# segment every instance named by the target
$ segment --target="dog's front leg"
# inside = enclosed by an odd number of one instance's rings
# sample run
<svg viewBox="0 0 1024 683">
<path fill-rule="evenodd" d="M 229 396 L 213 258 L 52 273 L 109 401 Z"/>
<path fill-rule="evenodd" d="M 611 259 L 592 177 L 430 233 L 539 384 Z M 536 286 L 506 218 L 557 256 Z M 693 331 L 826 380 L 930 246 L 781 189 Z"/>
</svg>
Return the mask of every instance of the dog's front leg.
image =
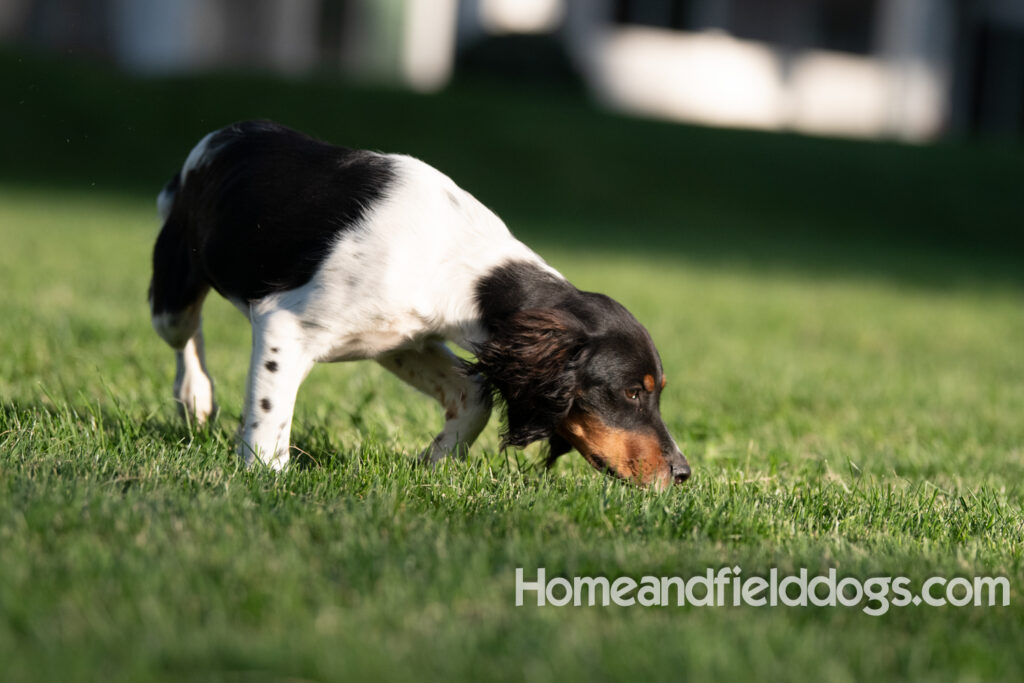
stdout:
<svg viewBox="0 0 1024 683">
<path fill-rule="evenodd" d="M 465 459 L 469 448 L 486 425 L 491 412 L 491 397 L 479 377 L 468 376 L 458 359 L 442 342 L 429 342 L 419 349 L 394 352 L 377 359 L 381 365 L 404 381 L 440 402 L 445 410 L 445 422 L 441 433 L 436 436 L 428 448 L 421 453 L 421 459 L 434 464 L 444 457 L 452 454 Z"/>
<path fill-rule="evenodd" d="M 250 312 L 252 327 L 252 352 L 241 435 L 238 451 L 247 466 L 258 461 L 276 470 L 284 469 L 289 460 L 290 431 L 297 391 L 313 364 L 305 347 L 301 325 L 290 312 L 278 310 L 260 313 L 253 306 Z"/>
</svg>

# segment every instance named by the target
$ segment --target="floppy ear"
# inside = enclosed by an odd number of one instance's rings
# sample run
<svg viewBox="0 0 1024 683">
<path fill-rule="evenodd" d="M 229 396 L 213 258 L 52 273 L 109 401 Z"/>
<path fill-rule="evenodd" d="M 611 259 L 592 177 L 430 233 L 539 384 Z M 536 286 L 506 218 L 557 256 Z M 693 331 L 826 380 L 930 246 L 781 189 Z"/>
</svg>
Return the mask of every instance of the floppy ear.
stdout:
<svg viewBox="0 0 1024 683">
<path fill-rule="evenodd" d="M 520 310 L 498 324 L 490 338 L 478 349 L 474 369 L 485 376 L 502 398 L 506 407 L 507 428 L 503 436 L 503 444 L 523 447 L 534 441 L 552 437 L 556 425 L 564 419 L 570 410 L 577 386 L 577 369 L 585 350 L 586 335 L 581 323 L 568 312 L 552 308 Z"/>
</svg>

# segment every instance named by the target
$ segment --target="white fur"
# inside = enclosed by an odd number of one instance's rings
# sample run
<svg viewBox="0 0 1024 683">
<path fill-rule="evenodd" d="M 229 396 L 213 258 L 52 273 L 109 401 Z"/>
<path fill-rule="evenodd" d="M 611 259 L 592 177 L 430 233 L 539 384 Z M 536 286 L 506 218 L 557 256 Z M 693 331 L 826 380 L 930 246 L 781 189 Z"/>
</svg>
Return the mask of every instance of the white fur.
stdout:
<svg viewBox="0 0 1024 683">
<path fill-rule="evenodd" d="M 182 350 L 198 328 L 200 323 L 200 317 L 197 311 L 197 307 L 194 306 L 184 311 L 176 313 L 162 313 L 153 315 L 151 321 L 154 329 L 161 338 L 176 351 Z"/>
<path fill-rule="evenodd" d="M 381 365 L 404 381 L 437 400 L 445 409 L 446 422 L 442 431 L 421 455 L 422 460 L 434 463 L 451 452 L 464 459 L 469 448 L 486 425 L 490 415 L 491 403 L 482 382 L 459 371 L 459 365 L 453 353 L 441 341 L 432 341 L 424 344 L 421 349 L 410 349 L 386 354 L 378 359 Z"/>
<path fill-rule="evenodd" d="M 514 260 L 532 262 L 558 275 L 539 256 L 512 236 L 502 220 L 439 171 L 409 156 L 392 156 L 397 167 L 398 187 L 384 200 L 370 210 L 359 228 L 343 234 L 321 269 L 306 286 L 264 299 L 256 305 L 263 310 L 286 309 L 311 325 L 305 343 L 317 362 L 374 358 L 397 349 L 414 347 L 426 337 L 444 337 L 469 350 L 484 339 L 484 332 L 479 326 L 475 287 L 480 277 L 503 263 Z"/>
<path fill-rule="evenodd" d="M 208 163 L 210 157 L 209 152 L 209 144 L 213 136 L 220 131 L 214 131 L 203 137 L 190 152 L 181 170 L 181 184 L 185 183 L 190 172 L 199 168 Z"/>
<path fill-rule="evenodd" d="M 206 164 L 209 160 L 209 142 L 218 131 L 214 131 L 203 137 L 190 152 L 181 170 L 180 183 L 182 186 L 190 172 Z M 170 192 L 166 187 L 158 194 L 156 202 L 158 214 L 162 220 L 166 221 L 171 212 L 177 192 Z"/>
<path fill-rule="evenodd" d="M 198 307 L 201 303 L 178 314 L 164 313 L 153 316 L 152 322 L 155 330 L 175 351 L 176 371 L 174 386 L 174 396 L 185 415 L 201 426 L 216 412 L 213 383 L 206 369 L 204 347 L 201 325 L 201 318 L 198 312 Z"/>
<path fill-rule="evenodd" d="M 373 359 L 400 378 L 439 401 L 445 409 L 445 426 L 421 456 L 432 463 L 452 452 L 463 456 L 490 418 L 491 402 L 479 379 L 467 376 L 455 355 L 443 345 L 446 338 L 469 350 L 486 340 L 475 295 L 479 280 L 498 266 L 511 261 L 530 262 L 561 277 L 536 254 L 512 236 L 505 223 L 441 172 L 409 156 L 391 155 L 395 178 L 385 197 L 368 207 L 359 223 L 344 230 L 312 279 L 304 286 L 249 302 L 231 299 L 252 324 L 252 353 L 238 453 L 248 465 L 257 460 L 278 470 L 288 464 L 290 431 L 296 395 L 301 383 L 316 362 Z M 175 397 L 188 415 L 201 424 L 215 412 L 213 385 L 204 365 L 199 301 L 183 312 L 153 316 L 154 329 L 176 350 Z M 208 148 L 213 132 L 193 147 L 180 173 L 184 185 L 190 172 L 208 163 L 215 151 Z M 158 198 L 158 209 L 166 219 L 175 198 L 165 191 Z"/>
<path fill-rule="evenodd" d="M 166 221 L 169 216 L 173 206 L 175 194 L 173 192 L 169 192 L 167 188 L 165 188 L 157 195 L 157 210 L 161 220 Z"/>
<path fill-rule="evenodd" d="M 273 310 L 258 312 L 250 310 L 252 328 L 252 353 L 245 404 L 245 416 L 239 446 L 239 454 L 248 466 L 255 458 L 275 469 L 281 469 L 288 463 L 290 431 L 295 400 L 299 386 L 313 366 L 313 361 L 303 347 L 304 336 L 299 320 L 287 310 Z"/>
<path fill-rule="evenodd" d="M 206 369 L 202 333 L 200 329 L 186 344 L 183 350 L 176 352 L 176 376 L 174 386 L 175 397 L 185 414 L 193 419 L 197 425 L 205 424 L 216 411 L 213 383 Z"/>
<path fill-rule="evenodd" d="M 304 286 L 253 302 L 247 313 L 253 327 L 253 350 L 240 452 L 248 464 L 255 458 L 277 469 L 287 464 L 290 426 L 297 388 L 315 362 L 374 359 L 409 384 L 438 400 L 446 409 L 445 427 L 422 455 L 433 463 L 448 453 L 464 453 L 486 424 L 490 411 L 490 399 L 475 380 L 468 378 L 442 340 L 448 339 L 467 349 L 485 340 L 474 290 L 480 277 L 499 265 L 514 260 L 534 263 L 558 275 L 541 258 L 511 235 L 504 222 L 438 170 L 408 156 L 392 156 L 398 181 L 387 198 L 369 209 L 360 226 L 343 233 L 318 273 Z M 276 373 L 267 370 L 266 362 L 278 362 Z"/>
</svg>

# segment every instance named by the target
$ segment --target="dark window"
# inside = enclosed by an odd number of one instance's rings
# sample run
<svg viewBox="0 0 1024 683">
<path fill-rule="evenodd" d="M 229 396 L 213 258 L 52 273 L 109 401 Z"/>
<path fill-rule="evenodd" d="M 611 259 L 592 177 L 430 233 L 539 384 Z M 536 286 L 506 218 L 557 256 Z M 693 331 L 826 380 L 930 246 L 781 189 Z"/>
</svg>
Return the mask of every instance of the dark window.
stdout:
<svg viewBox="0 0 1024 683">
<path fill-rule="evenodd" d="M 796 48 L 813 48 L 862 54 L 869 54 L 873 49 L 878 0 L 730 0 L 729 32 L 741 38 Z"/>
<path fill-rule="evenodd" d="M 794 48 L 814 48 L 864 54 L 870 53 L 873 49 L 878 0 L 718 0 L 719 5 L 703 6 L 705 11 L 700 13 L 697 0 L 614 0 L 613 19 L 618 23 L 687 30 L 706 28 L 696 24 L 701 21 L 724 22 L 723 29 L 738 38 Z"/>
<path fill-rule="evenodd" d="M 807 44 L 813 31 L 814 4 L 799 0 L 732 0 L 728 5 L 729 10 L 725 29 L 731 34 L 742 39 L 779 45 L 798 46 Z"/>
<path fill-rule="evenodd" d="M 1024 33 L 988 22 L 979 23 L 975 33 L 973 70 L 969 84 L 970 94 L 969 125 L 976 131 L 1009 136 L 1019 136 L 1024 129 Z"/>
<path fill-rule="evenodd" d="M 691 28 L 691 8 L 692 0 L 615 0 L 613 18 L 616 23 L 625 24 L 632 24 L 681 30 Z"/>
<path fill-rule="evenodd" d="M 820 40 L 819 47 L 827 49 L 868 55 L 873 49 L 878 0 L 828 0 L 819 4 L 818 13 L 818 25 Z"/>
</svg>

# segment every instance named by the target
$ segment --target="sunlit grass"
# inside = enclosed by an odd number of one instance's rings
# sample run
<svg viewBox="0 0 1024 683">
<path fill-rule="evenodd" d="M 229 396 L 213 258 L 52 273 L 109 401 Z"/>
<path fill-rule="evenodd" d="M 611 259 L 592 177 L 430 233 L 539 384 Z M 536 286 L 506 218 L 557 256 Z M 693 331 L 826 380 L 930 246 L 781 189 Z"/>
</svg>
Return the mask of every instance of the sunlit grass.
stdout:
<svg viewBox="0 0 1024 683">
<path fill-rule="evenodd" d="M 1024 284 L 1020 149 L 961 145 L 916 148 L 677 127 L 597 114 L 579 96 L 470 82 L 436 98 L 346 86 L 328 78 L 299 82 L 252 76 L 141 81 L 92 65 L 0 52 L 0 74 L 12 104 L 0 111 L 0 680 L 501 679 L 526 680 L 1018 680 L 1024 675 L 1024 612 L 1018 603 L 1024 574 Z M 172 400 L 173 355 L 150 329 L 145 298 L 156 220 L 153 197 L 201 134 L 234 119 L 269 116 L 340 143 L 418 154 L 500 212 L 514 231 L 577 284 L 619 298 L 652 331 L 668 373 L 663 416 L 694 467 L 693 481 L 662 495 L 602 478 L 573 453 L 545 474 L 536 451 L 500 453 L 495 417 L 466 462 L 419 469 L 411 460 L 441 426 L 438 408 L 370 362 L 317 367 L 300 391 L 293 436 L 297 466 L 279 476 L 241 469 L 233 454 L 250 343 L 248 326 L 234 308 L 213 295 L 204 312 L 209 361 L 223 412 L 211 429 L 193 430 L 179 422 Z M 992 608 L 903 608 L 873 618 L 856 609 L 714 608 L 515 608 L 514 568 L 546 567 L 548 575 L 690 575 L 737 564 L 747 576 L 781 570 L 912 577 L 1006 575 L 1012 584 L 1012 606 Z"/>
<path fill-rule="evenodd" d="M 669 374 L 663 415 L 695 466 L 693 483 L 662 496 L 609 482 L 569 455 L 547 476 L 535 466 L 535 451 L 509 457 L 498 453 L 496 419 L 468 462 L 425 471 L 409 460 L 441 424 L 437 408 L 370 363 L 319 366 L 303 388 L 293 435 L 303 464 L 280 476 L 240 470 L 232 454 L 247 360 L 248 328 L 232 307 L 212 298 L 205 315 L 209 356 L 224 412 L 213 429 L 194 432 L 178 423 L 170 397 L 172 356 L 150 329 L 144 299 L 155 219 L 148 202 L 6 190 L 0 193 L 1 267 L 6 279 L 0 338 L 0 658 L 12 680 L 105 677 L 123 680 L 264 675 L 330 678 L 362 675 L 505 678 L 736 676 L 755 668 L 765 679 L 896 677 L 1012 677 L 1019 673 L 1020 608 L 895 610 L 878 619 L 855 610 L 717 609 L 534 609 L 513 607 L 514 568 L 544 566 L 553 574 L 697 574 L 709 567 L 739 564 L 750 575 L 776 567 L 858 575 L 1008 575 L 1016 598 L 1023 576 L 1021 491 L 1024 395 L 1022 353 L 1010 340 L 1022 338 L 1021 294 L 1017 289 L 900 287 L 866 277 L 818 278 L 797 272 L 705 266 L 684 258 L 574 251 L 534 244 L 581 287 L 607 291 L 622 300 L 651 328 Z"/>
</svg>

